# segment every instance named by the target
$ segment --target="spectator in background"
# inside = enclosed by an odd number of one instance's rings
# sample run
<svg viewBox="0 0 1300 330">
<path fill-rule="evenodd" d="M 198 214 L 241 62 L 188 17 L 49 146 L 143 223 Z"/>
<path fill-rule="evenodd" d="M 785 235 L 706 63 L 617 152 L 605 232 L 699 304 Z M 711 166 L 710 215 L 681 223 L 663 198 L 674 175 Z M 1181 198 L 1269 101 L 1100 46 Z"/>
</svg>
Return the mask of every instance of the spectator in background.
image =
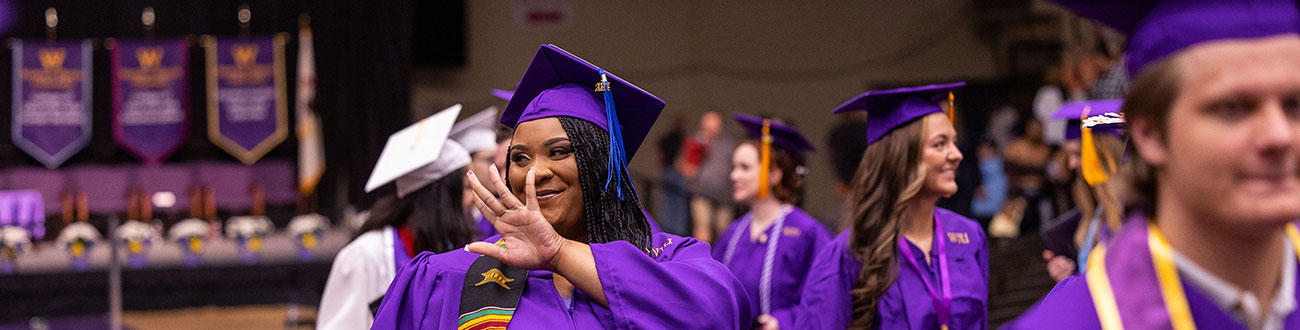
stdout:
<svg viewBox="0 0 1300 330">
<path fill-rule="evenodd" d="M 692 194 L 691 211 L 693 222 L 693 236 L 702 241 L 711 242 L 716 234 L 722 232 L 728 225 L 734 214 L 731 202 L 731 183 L 729 177 L 731 170 L 731 153 L 736 144 L 723 133 L 722 116 L 713 110 L 702 115 L 698 132 L 685 142 L 684 149 L 685 153 L 681 168 Z"/>
<path fill-rule="evenodd" d="M 1048 120 L 1065 102 L 1077 102 L 1089 99 L 1089 90 L 1097 81 L 1101 71 L 1108 67 L 1105 57 L 1097 53 L 1078 46 L 1073 46 L 1071 51 L 1066 55 L 1059 70 L 1048 70 L 1045 77 L 1045 85 L 1041 87 L 1035 97 L 1033 109 L 1035 118 L 1041 123 L 1045 123 L 1043 127 L 1043 140 L 1050 146 L 1059 146 L 1064 139 L 1065 128 L 1064 123 Z"/>
<path fill-rule="evenodd" d="M 980 183 L 971 202 L 971 210 L 976 220 L 985 226 L 1000 211 L 1007 194 L 1007 179 L 1003 166 L 1003 161 L 998 151 L 998 147 L 992 139 L 984 138 L 976 149 L 978 165 L 981 176 Z"/>
<path fill-rule="evenodd" d="M 867 125 L 865 121 L 856 120 L 842 122 L 834 127 L 828 136 L 827 141 L 829 155 L 836 179 L 835 190 L 836 197 L 842 200 L 846 197 L 854 174 L 857 170 L 863 154 L 867 147 Z M 836 234 L 844 228 L 840 219 L 845 209 L 844 203 L 840 202 L 823 214 L 820 220 L 829 229 Z"/>
<path fill-rule="evenodd" d="M 1039 222 L 1050 218 L 1052 214 L 1051 205 L 1047 200 L 1043 198 L 1045 183 L 1044 170 L 1051 154 L 1051 149 L 1043 139 L 1042 124 L 1036 119 L 1030 118 L 1023 123 L 1023 133 L 1018 137 L 1012 140 L 1005 150 L 1005 171 L 1008 175 L 1012 194 L 1015 199 L 1021 199 L 1028 207 L 1020 219 L 1018 227 L 1022 230 L 1029 228 L 1038 228 Z"/>
<path fill-rule="evenodd" d="M 1058 67 L 1049 68 L 1044 75 L 1044 84 L 1037 92 L 1033 101 L 1033 117 L 1047 123 L 1044 129 L 1044 137 L 1047 144 L 1057 145 L 1061 143 L 1065 128 L 1063 123 L 1058 123 L 1047 120 L 1066 100 L 1062 87 L 1062 76 L 1070 65 L 1068 64 Z M 990 120 L 990 126 L 998 135 L 993 136 L 1002 147 L 1010 144 L 1009 139 L 997 139 L 1010 135 L 1018 118 L 1014 120 L 1006 120 L 1007 115 L 1002 115 L 1002 120 Z"/>
<path fill-rule="evenodd" d="M 1020 111 L 1014 105 L 1006 104 L 991 112 L 987 123 L 986 138 L 991 139 L 994 144 L 998 147 L 997 153 L 1000 154 L 1003 152 L 1002 148 L 1009 144 L 1015 135 L 1014 132 L 1017 124 L 1020 120 Z"/>
<path fill-rule="evenodd" d="M 678 161 L 684 144 L 685 137 L 683 120 L 679 117 L 674 122 L 671 130 L 658 140 L 659 153 L 660 181 L 658 192 L 658 197 L 654 206 L 656 219 L 664 232 L 681 236 L 689 236 L 692 232 L 689 208 L 690 196 L 686 187 L 685 178 L 675 165 Z"/>
<path fill-rule="evenodd" d="M 1089 89 L 1089 98 L 1095 100 L 1116 99 L 1121 99 L 1126 95 L 1129 88 L 1129 80 L 1119 48 L 1122 37 L 1106 33 L 1100 33 L 1093 58 L 1096 68 L 1101 72 L 1098 79 L 1092 83 Z"/>
</svg>

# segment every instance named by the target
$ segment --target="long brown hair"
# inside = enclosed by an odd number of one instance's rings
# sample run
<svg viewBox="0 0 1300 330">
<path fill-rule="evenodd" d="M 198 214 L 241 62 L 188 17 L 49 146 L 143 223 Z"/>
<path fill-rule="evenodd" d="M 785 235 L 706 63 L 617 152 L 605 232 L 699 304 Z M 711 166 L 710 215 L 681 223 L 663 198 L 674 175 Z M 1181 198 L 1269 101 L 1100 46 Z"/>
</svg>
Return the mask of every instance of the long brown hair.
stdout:
<svg viewBox="0 0 1300 330">
<path fill-rule="evenodd" d="M 1112 168 L 1104 164 L 1121 164 L 1125 151 L 1125 142 L 1119 137 L 1106 134 L 1098 134 L 1094 132 L 1094 145 L 1103 165 L 1101 169 L 1109 179 L 1094 186 L 1088 185 L 1080 174 L 1073 183 L 1075 191 L 1075 201 L 1081 216 L 1081 220 L 1074 237 L 1076 244 L 1082 244 L 1092 220 L 1096 214 L 1096 207 L 1100 205 L 1103 210 L 1101 215 L 1102 223 L 1110 228 L 1113 232 L 1119 230 L 1121 225 L 1124 202 L 1118 194 L 1116 187 L 1122 187 L 1126 186 L 1127 178 L 1120 176 L 1121 168 Z"/>
<path fill-rule="evenodd" d="M 862 157 L 845 202 L 846 209 L 850 210 L 841 220 L 843 227 L 851 231 L 848 244 L 853 255 L 862 265 L 851 293 L 853 319 L 848 329 L 870 329 L 876 320 L 878 299 L 891 287 L 898 275 L 897 250 L 897 240 L 901 230 L 901 218 L 907 211 L 907 203 L 919 193 L 924 184 L 924 170 L 920 159 L 927 116 L 900 127 L 868 146 Z"/>
<path fill-rule="evenodd" d="M 805 175 L 799 171 L 804 167 L 804 159 L 802 154 L 790 151 L 784 148 L 773 145 L 771 148 L 770 165 L 770 170 L 780 170 L 781 176 L 781 180 L 774 185 L 771 190 L 772 195 L 778 200 L 784 203 L 795 204 L 799 202 Z M 752 139 L 744 142 L 740 145 L 749 145 L 755 148 L 755 150 L 761 150 L 761 141 Z M 759 184 L 767 184 L 765 181 Z"/>
</svg>

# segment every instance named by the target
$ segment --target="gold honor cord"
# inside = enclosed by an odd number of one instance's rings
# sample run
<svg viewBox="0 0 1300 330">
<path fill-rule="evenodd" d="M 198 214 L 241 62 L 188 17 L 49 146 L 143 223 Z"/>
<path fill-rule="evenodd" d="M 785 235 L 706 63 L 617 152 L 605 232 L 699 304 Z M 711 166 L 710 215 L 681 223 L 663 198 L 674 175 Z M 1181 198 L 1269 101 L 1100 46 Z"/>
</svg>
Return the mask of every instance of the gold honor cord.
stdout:
<svg viewBox="0 0 1300 330">
<path fill-rule="evenodd" d="M 1105 266 L 1105 256 L 1107 248 L 1105 244 L 1099 244 L 1092 251 L 1089 257 L 1086 274 L 1086 281 L 1103 330 L 1120 330 L 1124 329 L 1118 310 L 1117 304 Z"/>
<path fill-rule="evenodd" d="M 1173 329 L 1178 330 L 1195 330 L 1196 326 L 1172 257 L 1174 252 L 1153 221 L 1147 225 L 1149 247 L 1161 292 Z M 1102 328 L 1106 330 L 1120 330 L 1124 329 L 1105 266 L 1105 244 L 1096 247 L 1090 255 L 1086 276 L 1090 291 Z M 1297 258 L 1300 258 L 1300 231 L 1294 223 L 1287 223 L 1285 232 L 1293 247 L 1296 247 Z"/>
<path fill-rule="evenodd" d="M 1152 258 L 1162 296 L 1174 330 L 1192 330 L 1196 328 L 1190 309 L 1173 257 L 1174 252 L 1154 222 L 1148 222 L 1147 226 L 1149 250 Z"/>
</svg>

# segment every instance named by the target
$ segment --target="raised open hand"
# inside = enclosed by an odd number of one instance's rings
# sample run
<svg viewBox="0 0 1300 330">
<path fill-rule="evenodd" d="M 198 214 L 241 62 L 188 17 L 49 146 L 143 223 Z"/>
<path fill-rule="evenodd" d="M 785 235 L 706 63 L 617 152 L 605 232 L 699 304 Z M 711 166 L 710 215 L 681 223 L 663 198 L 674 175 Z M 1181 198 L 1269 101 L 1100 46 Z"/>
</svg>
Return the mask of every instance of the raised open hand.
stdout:
<svg viewBox="0 0 1300 330">
<path fill-rule="evenodd" d="M 493 166 L 490 176 L 494 190 L 502 197 L 498 200 L 490 191 L 479 182 L 475 172 L 468 173 L 470 183 L 475 194 L 475 204 L 479 211 L 490 220 L 502 237 L 502 241 L 496 244 L 485 242 L 475 242 L 466 247 L 467 251 L 484 255 L 496 259 L 509 266 L 530 270 L 547 270 L 554 271 L 554 262 L 561 248 L 567 239 L 558 234 L 539 210 L 536 194 L 534 168 L 528 171 L 525 182 L 525 194 L 526 204 L 518 200 L 510 191 Z"/>
</svg>

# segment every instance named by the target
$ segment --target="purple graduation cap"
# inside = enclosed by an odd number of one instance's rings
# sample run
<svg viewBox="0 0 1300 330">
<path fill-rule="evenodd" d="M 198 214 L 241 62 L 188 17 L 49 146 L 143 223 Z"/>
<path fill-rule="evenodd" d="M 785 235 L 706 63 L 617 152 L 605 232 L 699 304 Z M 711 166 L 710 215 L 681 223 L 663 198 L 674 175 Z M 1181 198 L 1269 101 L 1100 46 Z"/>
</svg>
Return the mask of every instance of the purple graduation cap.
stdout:
<svg viewBox="0 0 1300 330">
<path fill-rule="evenodd" d="M 1130 76 L 1136 76 L 1146 66 L 1180 50 L 1203 42 L 1227 39 L 1245 39 L 1297 33 L 1300 29 L 1300 10 L 1294 0 L 1240 0 L 1234 1 L 1188 0 L 1050 0 L 1063 6 L 1080 16 L 1093 19 L 1118 30 L 1128 36 L 1126 68 Z"/>
<path fill-rule="evenodd" d="M 870 91 L 853 98 L 834 109 L 832 113 L 839 113 L 847 111 L 867 111 L 867 143 L 871 144 L 879 140 L 894 129 L 929 114 L 944 112 L 940 102 L 953 102 L 952 93 L 957 89 L 965 85 L 964 81 L 952 83 L 903 88 L 879 91 Z"/>
<path fill-rule="evenodd" d="M 802 152 L 815 151 L 815 147 L 793 126 L 787 125 L 758 116 L 741 113 L 734 113 L 733 117 L 746 131 L 749 138 L 762 140 L 765 136 L 764 129 L 764 125 L 768 126 L 770 134 L 765 134 L 771 137 L 771 142 L 775 145 L 793 152 Z"/>
<path fill-rule="evenodd" d="M 1093 134 L 1100 133 L 1123 138 L 1124 132 L 1124 117 L 1121 111 L 1123 100 L 1114 99 L 1110 100 L 1097 100 L 1066 103 L 1057 112 L 1052 115 L 1051 119 L 1068 119 L 1066 139 L 1080 139 L 1082 159 L 1081 171 L 1086 182 L 1091 185 L 1096 185 L 1108 180 L 1104 167 L 1114 173 L 1122 159 L 1118 160 L 1107 157 L 1102 157 L 1097 148 Z"/>
<path fill-rule="evenodd" d="M 1065 139 L 1070 140 L 1076 140 L 1081 138 L 1081 130 L 1082 122 L 1085 117 L 1104 115 L 1108 113 L 1119 114 L 1123 101 L 1122 99 L 1112 99 L 1110 100 L 1096 100 L 1066 103 L 1055 113 L 1049 118 L 1055 120 L 1067 120 Z M 1123 136 L 1123 124 L 1117 125 L 1108 125 L 1104 127 L 1092 127 L 1094 133 L 1104 133 L 1119 136 Z"/>
<path fill-rule="evenodd" d="M 810 142 L 792 126 L 779 123 L 767 118 L 741 113 L 736 113 L 732 116 L 747 131 L 747 135 L 751 138 L 760 140 L 760 157 L 758 193 L 759 198 L 767 197 L 769 179 L 770 159 L 772 145 L 794 152 L 802 152 L 816 150 Z"/>
<path fill-rule="evenodd" d="M 665 105 L 664 101 L 640 88 L 556 46 L 547 44 L 541 46 L 520 82 L 499 121 L 514 130 L 519 123 L 549 117 L 566 116 L 584 120 L 595 124 L 610 133 L 609 168 L 606 185 L 614 184 L 619 197 L 623 199 L 623 189 L 618 189 L 627 173 L 626 164 L 631 160 L 649 132 Z"/>
</svg>

